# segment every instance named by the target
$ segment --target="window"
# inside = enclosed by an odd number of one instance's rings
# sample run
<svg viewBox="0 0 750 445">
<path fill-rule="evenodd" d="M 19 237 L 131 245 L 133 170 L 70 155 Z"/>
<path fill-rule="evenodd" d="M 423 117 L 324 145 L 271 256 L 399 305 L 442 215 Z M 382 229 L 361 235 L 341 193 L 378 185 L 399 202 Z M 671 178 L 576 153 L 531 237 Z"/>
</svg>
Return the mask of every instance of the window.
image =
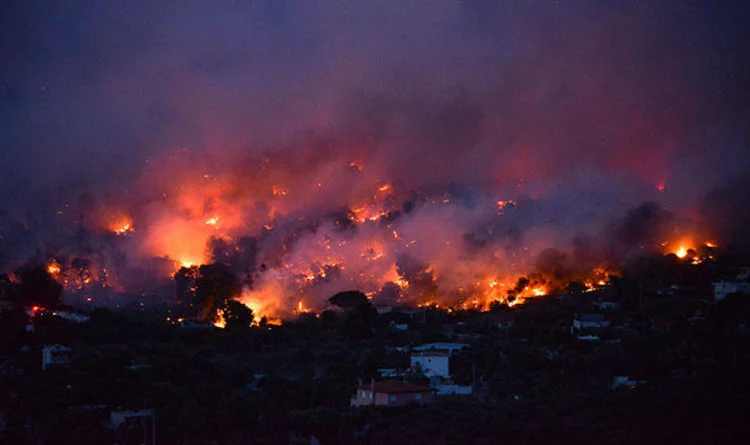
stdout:
<svg viewBox="0 0 750 445">
<path fill-rule="evenodd" d="M 389 395 L 389 402 L 391 403 L 395 403 L 397 399 L 397 396 L 395 395 Z"/>
<path fill-rule="evenodd" d="M 415 400 L 422 400 L 422 395 L 421 393 L 417 393 L 415 396 Z"/>
<path fill-rule="evenodd" d="M 371 391 L 369 394 L 368 392 L 368 396 L 371 400 L 373 398 L 373 394 Z"/>
<path fill-rule="evenodd" d="M 364 391 L 362 391 L 361 394 L 361 398 L 367 398 L 366 392 Z"/>
</svg>

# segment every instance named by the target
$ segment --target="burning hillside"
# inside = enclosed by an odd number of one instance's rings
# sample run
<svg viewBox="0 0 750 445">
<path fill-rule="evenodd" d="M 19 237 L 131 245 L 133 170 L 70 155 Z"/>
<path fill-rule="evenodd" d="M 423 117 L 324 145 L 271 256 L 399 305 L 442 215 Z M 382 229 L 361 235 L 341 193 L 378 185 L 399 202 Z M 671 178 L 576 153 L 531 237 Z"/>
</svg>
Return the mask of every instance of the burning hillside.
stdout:
<svg viewBox="0 0 750 445">
<path fill-rule="evenodd" d="M 703 26 L 705 4 L 689 8 L 631 3 L 592 9 L 585 1 L 553 6 L 537 2 L 512 6 L 438 0 L 425 7 L 421 2 L 293 2 L 280 6 L 234 5 L 231 9 L 197 4 L 116 11 L 92 6 L 70 9 L 57 5 L 21 6 L 10 11 L 6 26 L 21 45 L 1 61 L 7 70 L 0 97 L 4 157 L 0 198 L 0 267 L 7 273 L 30 261 L 43 266 L 66 288 L 68 301 L 98 304 L 107 296 L 136 301 L 155 295 L 174 299 L 174 275 L 182 268 L 214 263 L 224 264 L 240 279 L 242 300 L 258 313 L 281 317 L 323 308 L 328 297 L 342 290 L 359 289 L 377 303 L 485 308 L 492 300 L 517 304 L 531 297 L 564 291 L 572 281 L 594 289 L 635 258 L 656 251 L 697 263 L 713 257 L 713 243 L 724 246 L 747 237 L 746 218 L 739 217 L 749 187 L 738 186 L 747 175 L 747 102 L 735 92 L 749 90 L 733 83 L 746 78 L 741 40 Z M 58 16 L 77 32 L 74 46 L 60 48 Z M 744 22 L 735 18 L 732 30 L 745 34 Z M 200 33 L 191 17 L 203 18 Z M 16 27 L 34 17 L 33 26 Z"/>
<path fill-rule="evenodd" d="M 557 213 L 560 202 L 555 194 L 530 198 L 522 186 L 498 191 L 454 185 L 418 189 L 408 178 L 387 177 L 387 170 L 347 159 L 345 150 L 322 161 L 309 158 L 295 163 L 268 156 L 195 171 L 195 165 L 205 163 L 176 157 L 150 163 L 130 189 L 142 191 L 130 199 L 110 200 L 101 208 L 95 202 L 85 203 L 89 214 L 67 222 L 79 228 L 76 234 L 50 252 L 47 271 L 81 301 L 91 301 L 92 288 L 143 295 L 170 287 L 166 283 L 179 269 L 210 263 L 224 263 L 242 283 L 241 300 L 259 315 L 284 318 L 304 310 L 322 311 L 331 295 L 346 289 L 360 289 L 377 304 L 430 305 L 446 307 L 485 309 L 494 301 L 515 305 L 529 298 L 565 291 L 571 282 L 582 282 L 588 290 L 606 285 L 609 275 L 616 274 L 620 265 L 641 254 L 661 251 L 697 262 L 709 257 L 713 244 L 698 245 L 684 235 L 675 215 L 658 204 L 644 204 L 617 218 L 613 205 L 607 218 L 595 213 L 570 215 Z"/>
</svg>

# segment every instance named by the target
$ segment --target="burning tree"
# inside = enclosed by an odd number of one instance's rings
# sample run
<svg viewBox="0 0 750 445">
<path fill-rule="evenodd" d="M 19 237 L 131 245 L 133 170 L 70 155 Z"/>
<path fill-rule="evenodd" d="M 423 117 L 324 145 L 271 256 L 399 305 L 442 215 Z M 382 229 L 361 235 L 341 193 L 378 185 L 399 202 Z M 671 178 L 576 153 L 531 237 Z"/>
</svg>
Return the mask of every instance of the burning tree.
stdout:
<svg viewBox="0 0 750 445">
<path fill-rule="evenodd" d="M 239 281 L 227 265 L 219 263 L 181 268 L 175 275 L 177 287 L 177 297 L 197 310 L 196 316 L 203 320 L 216 321 L 219 317 L 219 311 L 226 307 L 229 300 L 239 297 L 241 293 L 241 286 Z"/>
</svg>

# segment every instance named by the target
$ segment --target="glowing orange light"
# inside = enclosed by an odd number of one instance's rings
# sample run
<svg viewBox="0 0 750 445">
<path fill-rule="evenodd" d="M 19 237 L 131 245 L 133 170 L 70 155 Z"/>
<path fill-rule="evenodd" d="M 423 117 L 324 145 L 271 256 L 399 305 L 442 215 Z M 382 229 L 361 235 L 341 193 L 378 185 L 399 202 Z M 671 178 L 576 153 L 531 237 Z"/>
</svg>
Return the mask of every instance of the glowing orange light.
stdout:
<svg viewBox="0 0 750 445">
<path fill-rule="evenodd" d="M 221 312 L 218 313 L 218 318 L 214 321 L 213 325 L 218 328 L 222 328 L 222 329 L 226 327 L 226 322 Z"/>
<path fill-rule="evenodd" d="M 47 271 L 50 275 L 56 276 L 59 275 L 61 271 L 61 267 L 60 264 L 53 260 L 48 264 Z"/>
</svg>

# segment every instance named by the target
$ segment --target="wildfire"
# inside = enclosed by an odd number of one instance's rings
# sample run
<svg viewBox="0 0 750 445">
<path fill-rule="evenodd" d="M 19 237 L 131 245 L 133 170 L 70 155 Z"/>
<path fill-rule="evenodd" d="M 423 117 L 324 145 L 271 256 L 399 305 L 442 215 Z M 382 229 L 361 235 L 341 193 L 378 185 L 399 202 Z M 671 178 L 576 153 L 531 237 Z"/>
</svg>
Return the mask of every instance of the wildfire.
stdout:
<svg viewBox="0 0 750 445">
<path fill-rule="evenodd" d="M 358 289 L 375 300 L 382 298 L 405 304 L 453 309 L 487 309 L 494 300 L 513 306 L 532 298 L 567 292 L 567 280 L 584 283 L 578 291 L 593 291 L 606 286 L 610 270 L 575 271 L 575 277 L 544 276 L 536 261 L 546 248 L 558 249 L 569 267 L 575 257 L 569 244 L 557 243 L 558 236 L 533 223 L 517 233 L 508 227 L 536 219 L 533 210 L 520 221 L 510 221 L 519 203 L 499 190 L 482 190 L 494 199 L 467 200 L 460 194 L 431 187 L 427 191 L 398 178 L 388 177 L 369 164 L 367 170 L 356 160 L 312 166 L 305 157 L 297 166 L 268 157 L 258 160 L 257 168 L 225 172 L 220 164 L 209 174 L 202 170 L 170 168 L 158 177 L 151 209 L 101 209 L 100 228 L 122 236 L 135 231 L 133 215 L 137 215 L 138 236 L 109 242 L 127 244 L 178 269 L 209 263 L 216 257 L 231 264 L 244 283 L 241 301 L 253 310 L 257 322 L 264 316 L 276 320 L 304 312 L 324 310 L 328 297 L 344 289 Z M 712 256 L 713 242 L 695 243 L 701 237 L 674 232 L 663 246 L 646 246 L 695 264 Z M 48 271 L 59 280 L 89 286 L 99 282 L 98 274 L 81 275 L 67 258 L 57 256 L 63 264 L 49 262 Z M 307 168 L 318 169 L 308 176 L 304 173 Z M 602 263 L 619 259 L 599 258 Z"/>
<path fill-rule="evenodd" d="M 115 234 L 120 235 L 124 235 L 130 232 L 134 231 L 134 230 L 130 222 L 125 222 L 113 227 L 112 226 L 112 230 Z"/>
<path fill-rule="evenodd" d="M 62 268 L 61 270 L 61 266 L 56 260 L 52 260 L 48 263 L 47 268 L 47 272 L 51 275 L 56 278 L 60 275 Z"/>
<path fill-rule="evenodd" d="M 683 237 L 675 243 L 666 242 L 662 243 L 662 246 L 665 250 L 665 254 L 673 254 L 681 260 L 690 260 L 691 264 L 696 265 L 700 264 L 707 260 L 714 260 L 713 250 L 717 247 L 716 242 L 706 241 L 702 243 L 696 243 L 692 241 L 695 238 Z"/>
<path fill-rule="evenodd" d="M 217 317 L 218 318 L 214 321 L 213 325 L 218 328 L 222 328 L 222 329 L 226 327 L 226 322 L 224 318 L 223 314 L 220 310 Z"/>
</svg>

